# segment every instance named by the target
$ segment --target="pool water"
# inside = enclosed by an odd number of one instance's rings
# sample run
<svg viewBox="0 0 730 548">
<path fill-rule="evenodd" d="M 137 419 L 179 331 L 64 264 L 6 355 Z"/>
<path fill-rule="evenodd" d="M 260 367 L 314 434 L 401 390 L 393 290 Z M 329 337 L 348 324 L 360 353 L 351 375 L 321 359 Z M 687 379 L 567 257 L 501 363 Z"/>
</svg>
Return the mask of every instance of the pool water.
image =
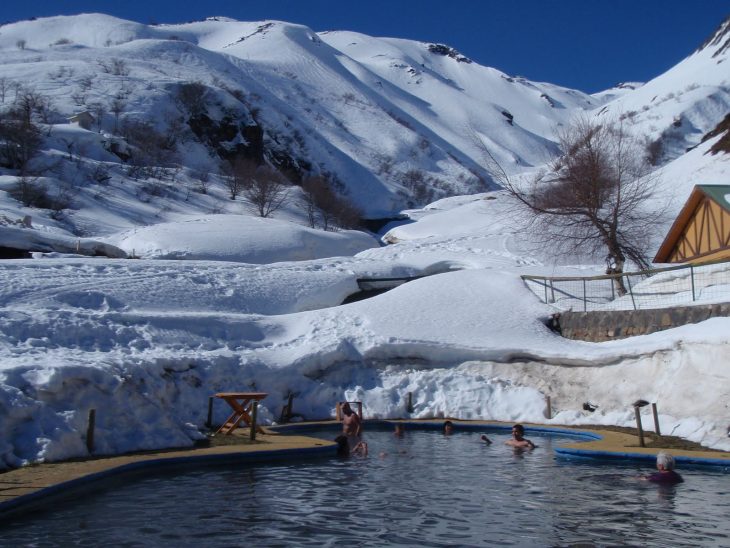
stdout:
<svg viewBox="0 0 730 548">
<path fill-rule="evenodd" d="M 569 440 L 559 435 L 528 435 L 539 447 L 531 452 L 518 452 L 504 445 L 507 433 L 488 433 L 494 442 L 490 447 L 480 441 L 478 432 L 458 432 L 448 438 L 436 431 L 409 431 L 400 439 L 388 431 L 366 431 L 371 455 L 346 459 L 330 458 L 287 464 L 208 468 L 139 479 L 99 491 L 0 527 L 0 546 L 318 546 L 563 546 L 567 545 L 730 546 L 730 473 L 706 468 L 680 469 L 686 483 L 669 488 L 640 482 L 633 476 L 653 471 L 647 465 L 566 461 L 554 457 L 553 446 Z M 334 432 L 317 434 L 332 440 Z"/>
</svg>

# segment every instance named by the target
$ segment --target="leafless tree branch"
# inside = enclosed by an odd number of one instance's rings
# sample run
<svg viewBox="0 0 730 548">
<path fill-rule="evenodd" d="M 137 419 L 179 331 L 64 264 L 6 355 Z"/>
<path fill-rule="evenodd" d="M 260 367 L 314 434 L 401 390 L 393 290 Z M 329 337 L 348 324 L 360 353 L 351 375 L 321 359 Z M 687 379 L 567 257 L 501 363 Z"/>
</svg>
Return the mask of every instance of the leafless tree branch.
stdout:
<svg viewBox="0 0 730 548">
<path fill-rule="evenodd" d="M 660 209 L 651 209 L 650 203 L 659 181 L 647 160 L 645 146 L 629 132 L 622 122 L 597 122 L 582 117 L 557 133 L 562 154 L 550 163 L 547 170 L 539 173 L 526 182 L 517 185 L 484 146 L 488 171 L 527 213 L 531 227 L 541 241 L 568 253 L 580 252 L 604 256 L 607 266 L 607 273 L 621 274 L 628 259 L 644 269 L 649 266 L 647 252 L 653 228 L 665 212 Z M 620 293 L 626 292 L 621 279 L 617 277 L 617 285 Z"/>
</svg>

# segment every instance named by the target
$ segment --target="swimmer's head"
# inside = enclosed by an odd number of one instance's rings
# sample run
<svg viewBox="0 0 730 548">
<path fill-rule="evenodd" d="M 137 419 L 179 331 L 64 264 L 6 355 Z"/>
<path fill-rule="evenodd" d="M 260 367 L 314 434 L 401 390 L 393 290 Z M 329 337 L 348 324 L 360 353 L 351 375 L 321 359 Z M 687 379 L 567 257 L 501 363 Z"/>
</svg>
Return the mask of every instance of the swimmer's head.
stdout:
<svg viewBox="0 0 730 548">
<path fill-rule="evenodd" d="M 675 469 L 675 460 L 673 456 L 665 452 L 659 452 L 656 459 L 657 468 L 669 471 Z"/>
</svg>

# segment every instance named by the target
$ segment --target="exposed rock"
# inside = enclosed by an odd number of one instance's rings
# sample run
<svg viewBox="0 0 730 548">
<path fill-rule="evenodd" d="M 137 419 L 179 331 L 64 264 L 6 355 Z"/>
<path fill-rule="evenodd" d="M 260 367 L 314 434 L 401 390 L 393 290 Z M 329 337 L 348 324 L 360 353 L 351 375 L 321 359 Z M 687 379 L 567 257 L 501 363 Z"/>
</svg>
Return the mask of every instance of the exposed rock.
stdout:
<svg viewBox="0 0 730 548">
<path fill-rule="evenodd" d="M 551 107 L 555 108 L 556 105 L 555 104 L 554 100 L 548 95 L 544 93 L 542 95 L 541 93 L 541 98 L 545 99 Z"/>
<path fill-rule="evenodd" d="M 710 153 L 715 154 L 722 152 L 726 153 L 730 152 L 730 114 L 727 114 L 723 120 L 712 130 L 705 135 L 702 139 L 702 143 L 721 134 L 722 136 L 710 149 Z"/>
<path fill-rule="evenodd" d="M 189 118 L 188 123 L 189 127 L 199 140 L 217 153 L 219 157 L 228 160 L 238 157 L 252 160 L 259 164 L 263 163 L 264 155 L 263 129 L 257 125 L 248 125 L 240 124 L 230 117 L 225 117 L 220 120 L 214 120 L 204 113 Z"/>
<path fill-rule="evenodd" d="M 458 51 L 451 47 L 443 44 L 428 44 L 428 51 L 434 54 L 445 56 L 452 58 L 459 62 L 472 63 L 472 60 L 461 54 Z"/>
<path fill-rule="evenodd" d="M 716 31 L 695 51 L 698 52 L 708 47 L 715 46 L 719 46 L 713 55 L 713 58 L 721 54 L 730 49 L 730 16 L 728 16 L 720 25 Z"/>
</svg>

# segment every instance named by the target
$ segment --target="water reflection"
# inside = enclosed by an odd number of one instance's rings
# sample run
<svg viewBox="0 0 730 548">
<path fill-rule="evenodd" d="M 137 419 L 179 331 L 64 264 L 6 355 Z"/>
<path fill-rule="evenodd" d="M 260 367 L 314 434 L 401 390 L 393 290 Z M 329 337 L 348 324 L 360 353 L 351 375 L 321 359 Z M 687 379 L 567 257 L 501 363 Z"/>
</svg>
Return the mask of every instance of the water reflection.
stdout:
<svg viewBox="0 0 730 548">
<path fill-rule="evenodd" d="M 504 545 L 508 546 L 599 545 L 686 546 L 730 544 L 730 525 L 724 520 L 730 509 L 727 493 L 730 477 L 722 472 L 703 470 L 681 470 L 686 482 L 676 487 L 657 486 L 633 479 L 647 468 L 617 463 L 588 464 L 554 460 L 552 437 L 539 437 L 535 451 L 515 452 L 504 444 L 505 434 L 490 434 L 494 444 L 485 446 L 477 433 L 459 433 L 445 438 L 440 432 L 412 431 L 399 438 L 389 431 L 366 433 L 371 452 L 368 458 L 334 459 L 290 465 L 208 469 L 139 481 L 85 497 L 84 503 L 68 504 L 0 529 L 0 545 L 114 545 L 299 546 L 359 545 L 462 546 Z"/>
</svg>

